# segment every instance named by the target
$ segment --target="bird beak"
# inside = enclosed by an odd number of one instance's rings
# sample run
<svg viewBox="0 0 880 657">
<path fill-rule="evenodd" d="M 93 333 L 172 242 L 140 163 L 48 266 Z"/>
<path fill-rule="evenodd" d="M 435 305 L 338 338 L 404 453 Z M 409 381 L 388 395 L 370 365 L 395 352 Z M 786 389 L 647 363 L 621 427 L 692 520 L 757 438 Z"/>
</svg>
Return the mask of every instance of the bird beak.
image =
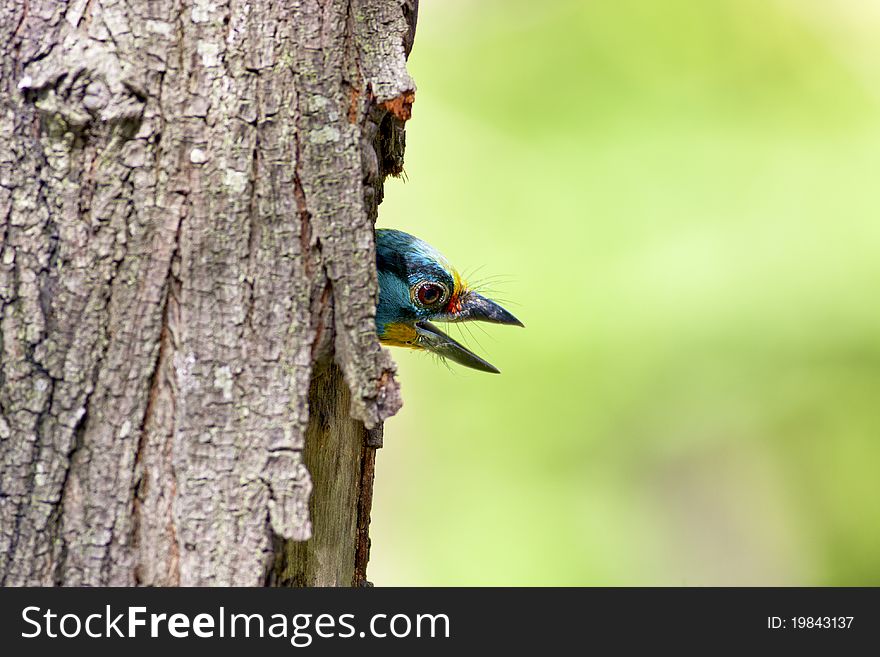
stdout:
<svg viewBox="0 0 880 657">
<path fill-rule="evenodd" d="M 482 321 L 499 324 L 512 325 L 523 327 L 523 323 L 501 306 L 493 301 L 473 291 L 467 291 L 461 296 L 460 310 L 444 318 L 444 321 L 456 322 L 461 321 Z"/>
<path fill-rule="evenodd" d="M 415 323 L 417 342 L 419 346 L 440 356 L 451 360 L 462 365 L 478 370 L 491 373 L 501 373 L 498 369 L 469 350 L 455 340 L 444 333 L 434 325 L 426 321 L 420 321 Z M 519 323 L 514 318 L 514 321 L 505 323 Z"/>
</svg>

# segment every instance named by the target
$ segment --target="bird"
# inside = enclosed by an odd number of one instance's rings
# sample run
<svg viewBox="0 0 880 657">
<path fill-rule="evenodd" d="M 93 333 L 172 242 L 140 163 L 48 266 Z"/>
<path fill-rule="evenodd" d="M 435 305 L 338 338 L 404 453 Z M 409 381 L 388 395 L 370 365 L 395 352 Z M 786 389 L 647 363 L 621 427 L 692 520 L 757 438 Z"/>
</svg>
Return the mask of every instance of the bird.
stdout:
<svg viewBox="0 0 880 657">
<path fill-rule="evenodd" d="M 470 287 L 442 254 L 428 243 L 403 231 L 392 229 L 376 229 L 376 261 L 379 289 L 379 294 L 376 312 L 376 329 L 381 344 L 423 350 L 473 369 L 491 373 L 501 373 L 498 369 L 440 330 L 432 322 L 451 322 L 480 321 L 507 325 L 524 326 L 518 319 L 497 303 L 485 297 Z"/>
</svg>

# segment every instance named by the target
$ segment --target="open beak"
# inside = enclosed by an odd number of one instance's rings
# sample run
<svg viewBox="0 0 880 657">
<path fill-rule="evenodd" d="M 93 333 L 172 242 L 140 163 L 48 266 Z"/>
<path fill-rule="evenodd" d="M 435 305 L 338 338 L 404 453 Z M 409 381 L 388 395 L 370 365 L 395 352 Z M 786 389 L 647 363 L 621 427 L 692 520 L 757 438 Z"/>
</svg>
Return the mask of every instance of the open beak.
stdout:
<svg viewBox="0 0 880 657">
<path fill-rule="evenodd" d="M 525 326 L 515 316 L 493 301 L 473 291 L 467 291 L 461 296 L 460 310 L 445 317 L 444 321 L 456 322 L 463 321 L 482 321 L 499 324 L 521 326 Z"/>
<path fill-rule="evenodd" d="M 442 357 L 471 368 L 490 373 L 501 373 L 498 369 L 472 352 L 428 321 L 420 321 L 415 324 L 418 345 Z M 446 322 L 481 321 L 500 324 L 524 326 L 518 319 L 498 304 L 473 291 L 467 291 L 461 296 L 459 305 L 455 312 L 446 314 L 438 320 Z"/>
<path fill-rule="evenodd" d="M 420 321 L 415 323 L 418 345 L 423 348 L 443 357 L 465 366 L 478 370 L 491 373 L 501 373 L 498 369 L 472 352 L 428 321 Z M 514 322 L 505 322 L 520 324 L 514 317 Z"/>
</svg>

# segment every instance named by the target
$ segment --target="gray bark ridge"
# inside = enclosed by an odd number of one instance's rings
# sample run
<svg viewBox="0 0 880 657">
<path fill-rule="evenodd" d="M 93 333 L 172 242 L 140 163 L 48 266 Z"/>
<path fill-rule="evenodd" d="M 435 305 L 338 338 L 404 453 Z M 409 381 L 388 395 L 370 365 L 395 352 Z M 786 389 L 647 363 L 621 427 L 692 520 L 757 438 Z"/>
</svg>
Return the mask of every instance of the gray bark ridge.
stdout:
<svg viewBox="0 0 880 657">
<path fill-rule="evenodd" d="M 392 360 L 377 342 L 373 322 L 376 294 L 372 225 L 385 173 L 394 173 L 415 87 L 405 68 L 406 8 L 398 0 L 312 0 L 255 3 L 195 0 L 4 0 L 0 6 L 0 448 L 0 583 L 7 585 L 253 585 L 265 582 L 278 539 L 306 540 L 312 535 L 308 503 L 313 484 L 302 460 L 314 363 L 333 354 L 351 391 L 350 414 L 368 428 L 377 427 L 401 406 Z"/>
</svg>

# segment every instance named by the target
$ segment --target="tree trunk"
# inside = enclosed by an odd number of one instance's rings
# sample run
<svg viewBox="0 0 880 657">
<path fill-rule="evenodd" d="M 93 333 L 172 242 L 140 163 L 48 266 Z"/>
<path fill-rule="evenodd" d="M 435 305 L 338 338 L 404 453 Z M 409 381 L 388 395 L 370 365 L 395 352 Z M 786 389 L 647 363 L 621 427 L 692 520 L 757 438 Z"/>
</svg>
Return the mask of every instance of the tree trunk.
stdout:
<svg viewBox="0 0 880 657">
<path fill-rule="evenodd" d="M 394 0 L 69 0 L 0 0 L 0 563 L 3 585 L 350 585 L 364 582 L 374 453 L 383 420 L 400 406 L 392 361 L 378 344 L 373 323 L 376 298 L 373 225 L 385 175 L 401 171 L 403 122 L 408 118 L 415 88 L 404 67 L 416 15 L 413 4 Z"/>
</svg>

